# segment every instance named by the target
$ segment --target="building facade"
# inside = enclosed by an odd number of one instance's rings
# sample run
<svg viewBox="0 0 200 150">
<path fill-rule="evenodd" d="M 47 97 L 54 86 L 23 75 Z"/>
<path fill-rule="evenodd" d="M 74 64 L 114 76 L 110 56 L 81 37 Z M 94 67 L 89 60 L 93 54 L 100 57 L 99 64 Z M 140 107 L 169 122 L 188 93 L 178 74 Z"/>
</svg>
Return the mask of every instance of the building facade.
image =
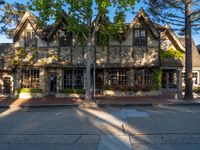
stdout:
<svg viewBox="0 0 200 150">
<path fill-rule="evenodd" d="M 85 84 L 86 54 L 86 46 L 82 46 L 73 33 L 64 31 L 62 22 L 50 26 L 46 26 L 42 29 L 37 29 L 37 20 L 33 14 L 26 12 L 21 21 L 13 32 L 13 45 L 1 52 L 0 85 L 0 92 L 3 95 L 13 95 L 18 96 L 20 91 L 28 91 L 31 93 L 42 93 L 43 96 L 53 95 L 57 95 L 71 89 L 83 93 L 85 88 Z M 93 40 L 91 55 L 92 59 L 91 78 L 93 84 L 91 85 L 99 92 L 103 89 L 109 89 L 121 91 L 149 91 L 154 90 L 155 70 L 162 68 L 162 87 L 165 89 L 171 89 L 180 90 L 182 83 L 182 70 L 184 70 L 183 60 L 176 59 L 172 58 L 175 63 L 172 63 L 172 61 L 160 58 L 160 49 L 162 48 L 166 50 L 172 46 L 180 51 L 184 51 L 184 45 L 179 41 L 172 39 L 177 36 L 169 28 L 154 24 L 149 18 L 142 8 L 133 20 L 128 26 L 127 32 L 123 34 L 123 40 L 119 41 L 109 36 L 107 42 L 103 47 L 99 45 L 98 32 L 97 33 Z M 166 61 L 170 63 L 164 63 Z"/>
</svg>

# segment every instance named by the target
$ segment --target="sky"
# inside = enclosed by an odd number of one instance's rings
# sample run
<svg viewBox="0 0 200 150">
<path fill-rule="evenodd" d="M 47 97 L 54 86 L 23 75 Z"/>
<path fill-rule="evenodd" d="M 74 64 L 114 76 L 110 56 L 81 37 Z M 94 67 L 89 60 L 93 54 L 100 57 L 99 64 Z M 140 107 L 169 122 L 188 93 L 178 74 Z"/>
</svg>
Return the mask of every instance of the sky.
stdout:
<svg viewBox="0 0 200 150">
<path fill-rule="evenodd" d="M 6 37 L 5 35 L 1 35 L 0 33 L 0 43 L 10 43 L 13 41 L 10 39 L 6 38 Z M 127 12 L 126 22 L 129 23 L 134 19 L 135 14 L 130 13 L 132 12 Z M 193 35 L 193 39 L 196 45 L 199 45 L 200 43 L 200 34 L 193 34 L 192 37 Z M 142 6 L 145 10 L 145 5 L 142 3 L 137 4 L 139 3 L 137 3 L 135 7 L 135 12 L 137 12 Z M 29 0 L 17 0 L 18 1 L 17 2 L 21 3 L 25 3 Z M 7 2 L 11 3 L 16 2 L 16 0 L 6 0 L 4 1 Z M 112 9 L 109 11 L 111 12 L 110 17 L 112 18 L 114 14 L 113 12 L 112 14 Z M 2 7 L 1 5 L 0 7 Z M 2 13 L 1 11 L 0 13 Z"/>
</svg>

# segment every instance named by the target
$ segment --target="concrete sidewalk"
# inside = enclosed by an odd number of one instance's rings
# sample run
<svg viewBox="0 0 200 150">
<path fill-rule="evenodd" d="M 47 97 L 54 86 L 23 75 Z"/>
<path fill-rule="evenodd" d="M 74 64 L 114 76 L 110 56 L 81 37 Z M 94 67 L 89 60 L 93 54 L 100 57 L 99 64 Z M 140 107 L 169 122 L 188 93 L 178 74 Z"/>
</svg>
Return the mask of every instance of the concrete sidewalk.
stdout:
<svg viewBox="0 0 200 150">
<path fill-rule="evenodd" d="M 59 98 L 49 97 L 33 99 L 20 99 L 4 98 L 0 98 L 0 107 L 52 107 L 57 106 L 78 107 L 101 107 L 110 106 L 114 107 L 137 106 L 146 106 L 167 105 L 191 105 L 195 106 L 196 105 L 200 105 L 200 100 L 193 100 L 189 101 L 179 100 L 175 100 L 169 97 L 161 96 L 148 96 L 128 97 L 111 97 L 99 96 L 94 99 L 96 100 L 88 101 L 84 100 L 84 98 Z"/>
</svg>

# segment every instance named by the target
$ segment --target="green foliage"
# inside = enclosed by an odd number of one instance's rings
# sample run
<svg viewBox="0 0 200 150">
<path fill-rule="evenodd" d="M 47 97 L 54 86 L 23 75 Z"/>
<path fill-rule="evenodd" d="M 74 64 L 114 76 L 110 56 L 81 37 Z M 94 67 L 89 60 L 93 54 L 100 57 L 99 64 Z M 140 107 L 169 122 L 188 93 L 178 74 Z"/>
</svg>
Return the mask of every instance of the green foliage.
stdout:
<svg viewBox="0 0 200 150">
<path fill-rule="evenodd" d="M 199 17 L 200 13 L 200 8 L 196 6 L 198 6 L 200 5 L 200 1 L 198 0 L 154 0 L 143 0 L 143 1 L 146 5 L 146 9 L 153 21 L 162 23 L 163 24 L 168 24 L 173 25 L 173 28 L 179 31 L 179 34 L 183 35 L 185 34 L 185 30 L 183 29 L 190 28 L 185 26 L 186 25 L 185 22 L 186 22 L 185 17 L 185 13 L 191 13 L 191 16 L 190 14 L 186 14 L 188 15 L 188 19 L 190 19 L 190 23 L 193 25 L 189 26 L 193 29 L 193 32 L 199 33 L 199 25 L 196 25 L 199 23 L 200 19 Z M 189 8 L 185 6 L 188 4 L 190 5 Z M 186 8 L 190 9 L 187 11 L 186 12 L 187 9 Z"/>
<path fill-rule="evenodd" d="M 77 34 L 81 33 L 84 34 L 84 38 L 86 38 L 86 42 L 88 37 L 88 33 L 91 33 L 98 28 L 101 28 L 100 23 L 98 23 L 98 17 L 102 18 L 108 18 L 110 12 L 109 8 L 113 8 L 113 10 L 115 14 L 113 26 L 112 28 L 110 25 L 109 30 L 103 30 L 107 33 L 111 31 L 110 30 L 113 30 L 112 33 L 116 33 L 115 31 L 119 32 L 118 31 L 122 32 L 126 26 L 125 23 L 125 14 L 128 10 L 132 10 L 134 9 L 134 5 L 136 0 L 116 0 L 112 1 L 106 0 L 89 0 L 85 1 L 79 0 L 47 0 L 43 1 L 39 0 L 32 0 L 29 4 L 29 8 L 34 11 L 38 11 L 39 12 L 39 16 L 38 17 L 45 22 L 47 22 L 53 19 L 59 22 L 59 17 L 63 14 L 63 10 L 65 11 L 67 15 L 66 20 L 67 24 L 65 27 L 68 31 L 72 31 L 76 33 Z M 102 23 L 102 25 L 107 26 L 106 29 L 108 24 L 110 22 L 106 22 L 106 24 Z M 96 20 L 91 20 L 96 16 Z M 87 33 L 85 34 L 84 30 L 85 31 L 86 29 Z"/>
<path fill-rule="evenodd" d="M 16 49 L 16 52 L 14 57 L 12 61 L 12 64 L 15 66 L 19 65 L 21 63 L 21 59 L 26 57 L 27 55 L 27 54 L 24 48 L 18 48 L 20 49 Z"/>
<path fill-rule="evenodd" d="M 114 89 L 111 85 L 107 84 L 106 84 L 102 86 L 102 90 L 114 90 Z"/>
<path fill-rule="evenodd" d="M 125 19 L 126 15 L 125 17 L 125 12 L 121 11 L 122 12 L 116 12 L 114 19 L 114 23 L 112 25 L 112 29 L 110 31 L 113 39 L 119 41 L 120 43 L 123 39 L 123 33 L 127 31 L 127 28 L 128 30 L 126 23 L 125 24 Z"/>
<path fill-rule="evenodd" d="M 24 62 L 22 61 L 25 59 L 27 59 L 28 57 L 29 62 L 30 63 L 34 63 L 32 62 L 36 59 L 37 55 L 37 50 L 39 49 L 31 47 L 30 47 L 28 52 L 23 48 L 16 49 L 16 51 L 15 55 L 12 60 L 12 64 L 15 66 L 19 65 Z M 33 54 L 30 55 L 32 56 L 29 56 L 29 59 L 28 56 L 29 52 Z"/>
<path fill-rule="evenodd" d="M 15 92 L 20 93 L 43 93 L 43 90 L 38 88 L 20 88 L 15 90 L 17 91 Z"/>
<path fill-rule="evenodd" d="M 171 48 L 166 51 L 161 49 L 160 52 L 161 59 L 169 58 L 182 59 L 184 57 L 184 53 L 179 51 L 172 48 Z"/>
<path fill-rule="evenodd" d="M 193 92 L 196 93 L 200 94 L 200 86 L 196 87 L 193 87 Z"/>
<path fill-rule="evenodd" d="M 60 91 L 60 93 L 73 94 L 85 94 L 85 90 L 83 89 L 64 89 Z"/>
<path fill-rule="evenodd" d="M 101 17 L 109 17 L 110 13 L 109 9 L 113 7 L 112 11 L 114 11 L 117 17 L 114 21 L 118 21 L 117 26 L 119 30 L 124 22 L 125 15 L 120 14 L 125 14 L 128 10 L 132 10 L 134 6 L 136 0 L 112 0 L 114 1 L 106 0 L 32 0 L 29 4 L 31 10 L 38 11 L 39 13 L 39 18 L 46 23 L 53 19 L 58 23 L 61 19 L 61 15 L 65 14 L 65 20 L 61 20 L 68 23 L 64 27 L 69 32 L 71 31 L 77 35 L 81 34 L 87 43 L 87 48 L 86 53 L 89 58 L 86 59 L 86 70 L 91 70 L 91 54 L 92 48 L 91 43 L 93 42 L 92 39 L 95 38 L 96 30 L 97 32 L 100 27 L 102 31 L 104 31 L 102 39 L 105 39 L 105 34 L 111 30 L 115 28 L 107 26 L 109 21 L 105 24 L 100 22 Z M 89 100 L 91 99 L 90 90 L 90 71 L 86 71 L 86 83 L 87 81 L 86 90 L 86 99 Z M 106 30 L 109 28 L 110 30 Z M 65 12 L 64 14 L 63 9 Z"/>
<path fill-rule="evenodd" d="M 160 68 L 155 68 L 153 71 L 152 75 L 153 79 L 153 86 L 152 84 L 151 90 L 156 91 L 161 89 L 162 85 L 162 69 Z"/>
<path fill-rule="evenodd" d="M 11 34 L 9 30 L 9 29 L 13 28 L 13 25 L 17 25 L 21 20 L 27 8 L 26 9 L 26 5 L 16 2 L 12 3 L 5 3 L 5 5 L 0 8 L 0 11 L 4 12 L 0 14 L 0 33 L 4 33 L 8 35 L 10 38 Z"/>
</svg>

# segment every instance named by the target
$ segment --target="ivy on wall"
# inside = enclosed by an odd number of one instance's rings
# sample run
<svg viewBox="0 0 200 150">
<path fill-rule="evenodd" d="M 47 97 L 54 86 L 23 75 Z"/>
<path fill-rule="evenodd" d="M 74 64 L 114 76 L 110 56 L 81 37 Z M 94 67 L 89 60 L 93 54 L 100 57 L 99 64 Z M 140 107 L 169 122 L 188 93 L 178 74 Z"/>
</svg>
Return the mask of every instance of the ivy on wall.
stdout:
<svg viewBox="0 0 200 150">
<path fill-rule="evenodd" d="M 160 68 L 155 68 L 153 71 L 152 76 L 153 80 L 152 89 L 154 91 L 160 90 L 162 86 L 162 69 Z"/>
<path fill-rule="evenodd" d="M 22 60 L 26 59 L 30 62 L 28 63 L 31 63 L 36 59 L 37 55 L 37 49 L 35 48 L 30 48 L 28 53 L 24 48 L 19 48 L 21 49 L 17 49 L 15 53 L 15 56 L 13 57 L 12 64 L 15 66 L 19 65 L 24 61 Z"/>
<path fill-rule="evenodd" d="M 177 50 L 173 48 L 169 48 L 168 50 L 164 50 L 162 49 L 160 50 L 160 54 L 161 60 L 166 58 L 170 58 L 181 59 L 184 57 L 184 53 Z"/>
</svg>

